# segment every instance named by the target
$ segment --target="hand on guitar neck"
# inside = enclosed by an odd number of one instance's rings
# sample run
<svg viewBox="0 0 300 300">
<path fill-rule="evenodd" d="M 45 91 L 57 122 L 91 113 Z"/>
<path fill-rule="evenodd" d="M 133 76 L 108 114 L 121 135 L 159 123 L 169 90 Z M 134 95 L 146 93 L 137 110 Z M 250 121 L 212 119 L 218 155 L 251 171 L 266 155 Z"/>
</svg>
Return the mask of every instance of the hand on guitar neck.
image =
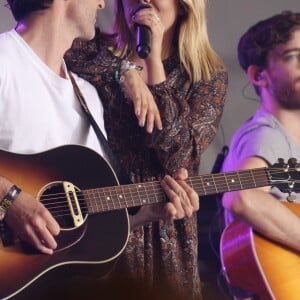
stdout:
<svg viewBox="0 0 300 300">
<path fill-rule="evenodd" d="M 188 177 L 187 170 L 182 168 L 172 177 L 171 176 L 167 176 L 161 181 L 161 185 L 169 200 L 168 202 L 164 203 L 153 204 L 153 205 L 142 206 L 136 215 L 130 217 L 130 221 L 131 229 L 133 229 L 149 222 L 152 222 L 160 220 L 169 221 L 177 219 L 181 219 L 187 217 L 191 217 L 193 213 L 199 209 L 199 199 L 198 195 L 185 181 Z"/>
</svg>

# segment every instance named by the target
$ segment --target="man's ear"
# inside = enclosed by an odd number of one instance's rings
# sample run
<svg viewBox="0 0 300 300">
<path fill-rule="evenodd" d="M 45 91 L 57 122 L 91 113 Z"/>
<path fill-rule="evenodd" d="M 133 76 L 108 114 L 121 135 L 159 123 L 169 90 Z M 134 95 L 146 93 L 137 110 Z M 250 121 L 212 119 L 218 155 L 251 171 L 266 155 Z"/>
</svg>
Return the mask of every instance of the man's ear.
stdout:
<svg viewBox="0 0 300 300">
<path fill-rule="evenodd" d="M 249 81 L 253 84 L 260 87 L 265 87 L 267 83 L 264 73 L 264 71 L 259 67 L 255 65 L 250 65 L 247 70 L 247 73 Z"/>
</svg>

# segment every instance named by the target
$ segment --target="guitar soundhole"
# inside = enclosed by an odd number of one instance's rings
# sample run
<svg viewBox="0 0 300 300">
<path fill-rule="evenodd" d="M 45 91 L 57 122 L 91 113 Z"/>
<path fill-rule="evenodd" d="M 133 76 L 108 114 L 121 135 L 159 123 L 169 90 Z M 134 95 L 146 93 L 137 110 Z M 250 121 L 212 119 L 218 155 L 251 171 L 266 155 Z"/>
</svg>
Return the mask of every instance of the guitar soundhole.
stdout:
<svg viewBox="0 0 300 300">
<path fill-rule="evenodd" d="M 67 197 L 64 190 L 63 184 L 61 182 L 57 182 L 49 185 L 45 187 L 41 196 L 40 195 L 40 200 L 56 219 L 60 226 L 62 228 L 66 229 L 74 227 L 74 222 L 69 205 Z M 81 192 L 79 189 L 76 189 L 76 194 L 81 212 L 83 218 L 86 218 L 87 214 L 87 209 L 85 201 Z M 79 212 L 75 205 L 75 201 L 73 195 L 70 195 L 71 200 L 76 216 Z"/>
</svg>

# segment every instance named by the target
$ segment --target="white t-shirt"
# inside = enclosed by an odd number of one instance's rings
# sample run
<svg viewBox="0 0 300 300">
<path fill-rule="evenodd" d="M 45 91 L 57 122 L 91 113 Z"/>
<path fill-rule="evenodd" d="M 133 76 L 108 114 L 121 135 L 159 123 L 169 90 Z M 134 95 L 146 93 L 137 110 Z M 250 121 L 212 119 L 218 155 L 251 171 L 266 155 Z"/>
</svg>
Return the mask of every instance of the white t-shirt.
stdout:
<svg viewBox="0 0 300 300">
<path fill-rule="evenodd" d="M 98 139 L 92 127 L 86 117 L 77 99 L 70 79 L 64 79 L 53 72 L 34 52 L 15 30 L 0 34 L 0 148 L 15 153 L 37 153 L 63 145 L 70 144 L 77 144 L 86 146 L 103 155 Z M 102 131 L 106 137 L 103 118 L 103 108 L 95 88 L 88 82 L 74 74 L 75 79 L 87 103 L 90 110 Z"/>
</svg>

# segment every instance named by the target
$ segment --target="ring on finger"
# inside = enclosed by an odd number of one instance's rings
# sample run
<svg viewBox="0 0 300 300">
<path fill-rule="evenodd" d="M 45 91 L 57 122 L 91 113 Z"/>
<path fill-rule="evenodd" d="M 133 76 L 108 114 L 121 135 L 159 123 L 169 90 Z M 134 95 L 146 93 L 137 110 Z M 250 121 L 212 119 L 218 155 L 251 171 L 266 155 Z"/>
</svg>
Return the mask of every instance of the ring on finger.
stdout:
<svg viewBox="0 0 300 300">
<path fill-rule="evenodd" d="M 155 19 L 156 23 L 159 23 L 160 21 L 160 19 L 158 15 L 155 15 Z"/>
</svg>

